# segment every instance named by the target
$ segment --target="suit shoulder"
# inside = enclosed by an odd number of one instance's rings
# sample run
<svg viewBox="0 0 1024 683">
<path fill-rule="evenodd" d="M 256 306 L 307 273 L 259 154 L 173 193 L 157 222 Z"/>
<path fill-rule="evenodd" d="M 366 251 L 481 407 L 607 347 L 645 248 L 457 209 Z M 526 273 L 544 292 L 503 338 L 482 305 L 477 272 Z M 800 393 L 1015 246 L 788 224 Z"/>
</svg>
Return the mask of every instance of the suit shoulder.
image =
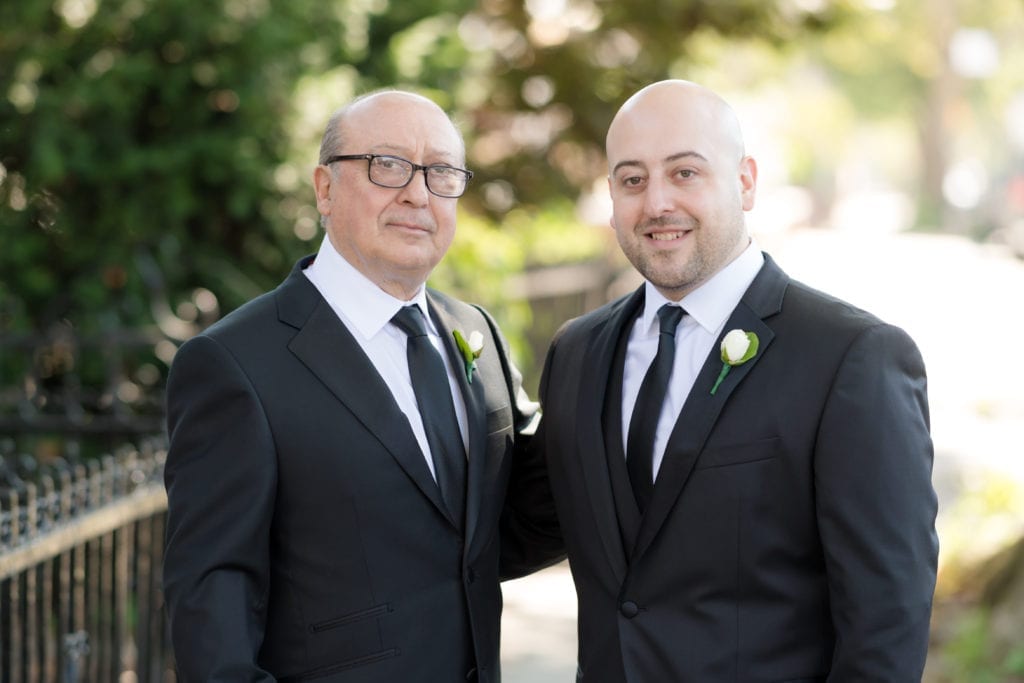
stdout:
<svg viewBox="0 0 1024 683">
<path fill-rule="evenodd" d="M 254 334 L 265 334 L 277 321 L 293 328 L 301 327 L 318 306 L 325 302 L 316 287 L 302 272 L 303 265 L 308 265 L 312 257 L 306 257 L 297 263 L 290 274 L 275 288 L 255 297 L 237 308 L 209 327 L 201 333 L 227 343 L 231 340 L 252 343 Z"/>
<path fill-rule="evenodd" d="M 271 297 L 268 293 L 253 299 L 227 314 L 216 322 L 185 341 L 175 353 L 171 368 L 173 374 L 186 364 L 199 363 L 211 367 L 223 368 L 227 358 L 234 359 L 228 363 L 237 363 L 246 346 L 251 344 L 254 339 L 265 339 L 268 326 L 266 321 L 276 318 Z"/>
<path fill-rule="evenodd" d="M 500 334 L 500 327 L 490 313 L 480 304 L 466 302 L 432 288 L 428 288 L 428 298 L 433 305 L 442 310 L 461 325 L 482 331 L 486 327 L 493 329 L 496 334 Z"/>
<path fill-rule="evenodd" d="M 500 327 L 492 315 L 481 305 L 463 301 L 434 289 L 428 289 L 428 298 L 430 304 L 445 314 L 455 329 L 460 329 L 464 334 L 478 331 L 492 338 L 503 356 L 508 356 L 508 344 Z"/>
<path fill-rule="evenodd" d="M 907 332 L 898 326 L 885 321 L 876 315 L 849 302 L 797 281 L 790 281 L 785 295 L 782 312 L 786 319 L 796 326 L 807 338 L 821 340 L 827 337 L 837 340 L 845 339 L 850 344 L 856 339 L 902 338 L 903 342 L 912 346 L 917 346 Z"/>
<path fill-rule="evenodd" d="M 783 309 L 784 313 L 800 313 L 817 320 L 818 322 L 842 327 L 861 328 L 885 324 L 878 316 L 849 302 L 798 281 L 790 281 L 784 298 Z"/>
<path fill-rule="evenodd" d="M 226 342 L 235 338 L 243 338 L 265 325 L 267 320 L 277 319 L 276 305 L 274 299 L 275 290 L 262 294 L 238 307 L 204 330 L 200 334 Z"/>
<path fill-rule="evenodd" d="M 473 315 L 478 314 L 484 310 L 481 306 L 463 301 L 455 297 L 438 290 L 428 287 L 427 292 L 430 299 L 438 306 L 442 308 L 452 315 Z"/>
</svg>

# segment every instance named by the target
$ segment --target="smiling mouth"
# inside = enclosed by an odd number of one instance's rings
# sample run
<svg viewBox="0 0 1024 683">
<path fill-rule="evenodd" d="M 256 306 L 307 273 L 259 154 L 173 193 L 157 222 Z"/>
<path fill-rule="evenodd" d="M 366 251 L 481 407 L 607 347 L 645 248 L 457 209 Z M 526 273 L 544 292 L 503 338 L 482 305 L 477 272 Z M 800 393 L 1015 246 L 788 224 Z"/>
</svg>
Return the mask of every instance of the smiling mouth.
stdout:
<svg viewBox="0 0 1024 683">
<path fill-rule="evenodd" d="M 655 241 L 670 241 L 682 238 L 686 233 L 686 231 L 677 231 L 675 232 L 657 232 L 648 234 L 647 237 Z"/>
</svg>

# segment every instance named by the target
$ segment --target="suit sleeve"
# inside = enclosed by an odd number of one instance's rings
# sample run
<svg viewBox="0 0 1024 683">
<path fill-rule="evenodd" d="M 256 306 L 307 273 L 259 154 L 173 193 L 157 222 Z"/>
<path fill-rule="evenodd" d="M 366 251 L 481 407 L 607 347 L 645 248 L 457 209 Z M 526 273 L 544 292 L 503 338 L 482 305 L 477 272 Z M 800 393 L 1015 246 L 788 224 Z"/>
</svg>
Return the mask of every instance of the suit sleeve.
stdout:
<svg viewBox="0 0 1024 683">
<path fill-rule="evenodd" d="M 551 565 L 565 557 L 565 551 L 559 528 L 543 455 L 536 446 L 535 434 L 541 417 L 539 404 L 531 400 L 522 387 L 522 376 L 509 357 L 508 346 L 496 323 L 485 310 L 481 309 L 493 336 L 499 345 L 501 361 L 512 407 L 515 433 L 509 484 L 500 522 L 500 579 L 505 580 L 517 578 Z"/>
<path fill-rule="evenodd" d="M 200 336 L 186 343 L 177 353 L 168 381 L 168 425 L 170 444 L 165 471 L 168 506 L 167 536 L 164 563 L 164 586 L 179 680 L 186 682 L 231 681 L 273 681 L 272 677 L 257 665 L 257 656 L 263 637 L 269 577 L 269 531 L 274 501 L 276 469 L 273 441 L 259 401 L 240 366 L 225 348 L 209 337 Z"/>
<path fill-rule="evenodd" d="M 933 449 L 930 436 L 924 363 L 915 345 L 901 329 L 879 324 L 862 332 L 853 342 L 842 361 L 826 403 L 815 450 L 816 507 L 828 578 L 832 618 L 837 640 L 829 682 L 866 681 L 919 682 L 926 656 L 938 547 L 934 523 L 938 506 L 931 480 Z"/>
</svg>

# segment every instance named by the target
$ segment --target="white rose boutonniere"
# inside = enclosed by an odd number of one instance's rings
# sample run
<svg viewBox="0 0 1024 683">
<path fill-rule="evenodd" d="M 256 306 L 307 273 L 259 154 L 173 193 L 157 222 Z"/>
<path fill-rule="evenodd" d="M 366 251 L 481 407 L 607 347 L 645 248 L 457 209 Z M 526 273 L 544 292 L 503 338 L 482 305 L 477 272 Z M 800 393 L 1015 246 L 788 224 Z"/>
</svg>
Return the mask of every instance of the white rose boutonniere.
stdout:
<svg viewBox="0 0 1024 683">
<path fill-rule="evenodd" d="M 734 329 L 727 333 L 721 342 L 721 358 L 723 362 L 723 367 L 710 393 L 714 396 L 719 386 L 733 366 L 741 365 L 755 356 L 759 345 L 759 340 L 756 334 L 752 332 L 746 332 L 740 329 Z"/>
<path fill-rule="evenodd" d="M 459 329 L 452 332 L 457 346 L 464 360 L 466 376 L 469 383 L 473 382 L 473 372 L 476 368 L 476 359 L 479 358 L 483 348 L 484 340 L 483 336 L 480 332 L 475 330 L 471 332 L 467 340 Z"/>
</svg>

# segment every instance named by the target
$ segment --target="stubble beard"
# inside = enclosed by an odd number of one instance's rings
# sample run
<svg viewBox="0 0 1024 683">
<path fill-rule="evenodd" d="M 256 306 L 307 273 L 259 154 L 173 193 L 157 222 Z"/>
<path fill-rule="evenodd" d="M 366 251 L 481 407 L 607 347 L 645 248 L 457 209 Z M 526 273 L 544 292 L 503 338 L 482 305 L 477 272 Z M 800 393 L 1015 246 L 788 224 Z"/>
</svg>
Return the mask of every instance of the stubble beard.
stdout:
<svg viewBox="0 0 1024 683">
<path fill-rule="evenodd" d="M 639 254 L 634 264 L 638 271 L 660 291 L 667 296 L 677 300 L 700 284 L 708 275 L 708 263 L 701 250 L 696 250 L 686 261 L 680 264 L 675 263 L 672 254 L 666 252 L 654 254 Z"/>
<path fill-rule="evenodd" d="M 711 237 L 711 243 L 698 238 L 706 228 L 697 220 L 682 221 L 677 218 L 657 219 L 643 223 L 634 232 L 635 240 L 628 244 L 620 242 L 623 252 L 639 273 L 667 297 L 677 301 L 704 283 L 725 266 L 732 258 L 738 244 L 746 233 L 742 212 L 732 218 L 727 233 Z M 691 231 L 689 238 L 693 240 L 689 254 L 681 263 L 679 254 L 674 251 L 649 251 L 644 249 L 643 229 L 654 225 L 661 226 L 677 226 Z"/>
<path fill-rule="evenodd" d="M 701 226 L 697 220 L 683 220 L 673 215 L 646 221 L 636 227 L 631 236 L 633 240 L 619 240 L 624 253 L 627 258 L 641 275 L 667 296 L 678 294 L 678 299 L 690 290 L 700 279 L 707 267 L 707 260 L 700 243 L 696 238 Z M 679 262 L 679 253 L 675 251 L 657 251 L 645 249 L 645 238 L 642 233 L 649 227 L 674 227 L 691 231 L 688 239 L 694 240 L 691 252 L 683 262 Z"/>
</svg>

